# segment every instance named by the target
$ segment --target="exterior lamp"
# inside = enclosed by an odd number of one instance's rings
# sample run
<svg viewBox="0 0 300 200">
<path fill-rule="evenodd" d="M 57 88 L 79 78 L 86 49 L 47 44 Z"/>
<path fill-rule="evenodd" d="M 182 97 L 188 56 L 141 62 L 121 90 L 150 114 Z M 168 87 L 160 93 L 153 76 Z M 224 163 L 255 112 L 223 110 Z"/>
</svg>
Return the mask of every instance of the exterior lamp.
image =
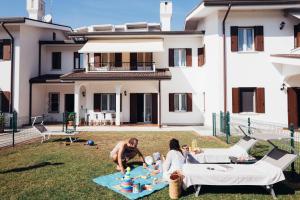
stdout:
<svg viewBox="0 0 300 200">
<path fill-rule="evenodd" d="M 83 98 L 84 97 L 86 96 L 86 92 L 84 90 L 82 93 Z"/>
<path fill-rule="evenodd" d="M 286 87 L 285 83 L 283 83 L 281 88 L 279 89 L 282 91 L 284 91 Z"/>
<path fill-rule="evenodd" d="M 127 96 L 127 91 L 124 91 L 124 95 Z"/>
<path fill-rule="evenodd" d="M 280 23 L 280 30 L 282 30 L 284 28 L 286 23 L 283 21 Z"/>
</svg>

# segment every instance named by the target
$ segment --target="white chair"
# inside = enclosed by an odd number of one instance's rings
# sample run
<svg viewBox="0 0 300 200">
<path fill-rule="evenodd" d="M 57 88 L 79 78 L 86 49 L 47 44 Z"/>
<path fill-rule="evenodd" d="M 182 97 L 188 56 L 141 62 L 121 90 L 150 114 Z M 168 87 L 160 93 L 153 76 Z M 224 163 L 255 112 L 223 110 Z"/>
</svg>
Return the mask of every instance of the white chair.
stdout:
<svg viewBox="0 0 300 200">
<path fill-rule="evenodd" d="M 99 119 L 100 125 L 105 125 L 106 121 L 105 123 L 105 118 L 104 113 L 100 113 L 99 115 Z"/>
<path fill-rule="evenodd" d="M 110 125 L 113 125 L 115 122 L 115 114 L 113 113 L 106 113 L 105 120 L 107 123 L 108 121 Z"/>
</svg>

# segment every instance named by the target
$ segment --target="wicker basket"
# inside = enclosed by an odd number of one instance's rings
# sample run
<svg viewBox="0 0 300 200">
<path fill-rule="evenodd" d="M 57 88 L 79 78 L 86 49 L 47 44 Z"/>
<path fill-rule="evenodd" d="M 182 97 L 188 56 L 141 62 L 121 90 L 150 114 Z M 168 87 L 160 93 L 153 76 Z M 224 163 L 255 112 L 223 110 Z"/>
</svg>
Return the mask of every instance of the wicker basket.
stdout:
<svg viewBox="0 0 300 200">
<path fill-rule="evenodd" d="M 181 195 L 181 189 L 182 183 L 182 179 L 180 174 L 176 172 L 175 172 L 171 174 L 169 182 L 169 195 L 171 199 L 178 199 Z"/>
</svg>

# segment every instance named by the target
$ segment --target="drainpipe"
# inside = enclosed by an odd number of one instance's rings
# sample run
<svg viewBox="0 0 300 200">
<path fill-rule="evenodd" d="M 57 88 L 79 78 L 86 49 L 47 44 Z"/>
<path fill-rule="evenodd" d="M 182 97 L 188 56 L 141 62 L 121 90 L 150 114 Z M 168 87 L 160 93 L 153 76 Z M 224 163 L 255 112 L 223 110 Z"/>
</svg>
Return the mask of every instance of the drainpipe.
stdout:
<svg viewBox="0 0 300 200">
<path fill-rule="evenodd" d="M 11 81 L 10 90 L 11 88 L 10 97 L 11 101 L 10 106 L 10 112 L 13 112 L 14 108 L 14 78 L 14 64 L 15 66 L 14 61 L 14 38 L 10 32 L 8 30 L 5 25 L 7 23 L 3 22 L 2 21 L 1 25 L 8 35 L 10 36 L 11 40 Z"/>
<path fill-rule="evenodd" d="M 223 70 L 224 88 L 224 113 L 228 112 L 227 111 L 227 59 L 226 42 L 226 30 L 225 28 L 226 24 L 226 20 L 231 9 L 232 5 L 233 4 L 229 3 L 228 8 L 225 15 L 222 23 L 223 37 Z"/>
<path fill-rule="evenodd" d="M 159 80 L 159 123 L 158 121 L 159 125 L 159 128 L 162 128 L 161 120 L 162 122 L 161 116 L 162 118 L 161 111 L 162 110 L 161 107 L 162 103 L 161 102 L 161 98 L 162 100 L 161 95 L 161 80 Z"/>
</svg>

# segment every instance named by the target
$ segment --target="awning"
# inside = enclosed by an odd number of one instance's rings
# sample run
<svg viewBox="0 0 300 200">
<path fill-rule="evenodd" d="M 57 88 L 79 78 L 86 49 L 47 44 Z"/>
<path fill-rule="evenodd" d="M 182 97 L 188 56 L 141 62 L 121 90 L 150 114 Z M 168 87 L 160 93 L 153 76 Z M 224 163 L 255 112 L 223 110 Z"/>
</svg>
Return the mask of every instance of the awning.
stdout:
<svg viewBox="0 0 300 200">
<path fill-rule="evenodd" d="M 79 53 L 103 53 L 108 52 L 106 53 L 113 52 L 160 52 L 164 51 L 163 43 L 163 39 L 122 39 L 124 40 L 118 39 L 120 40 L 89 40 L 79 51 Z"/>
<path fill-rule="evenodd" d="M 300 19 L 300 11 L 298 10 L 296 11 L 290 11 L 289 14 L 294 17 L 298 19 Z"/>
</svg>

